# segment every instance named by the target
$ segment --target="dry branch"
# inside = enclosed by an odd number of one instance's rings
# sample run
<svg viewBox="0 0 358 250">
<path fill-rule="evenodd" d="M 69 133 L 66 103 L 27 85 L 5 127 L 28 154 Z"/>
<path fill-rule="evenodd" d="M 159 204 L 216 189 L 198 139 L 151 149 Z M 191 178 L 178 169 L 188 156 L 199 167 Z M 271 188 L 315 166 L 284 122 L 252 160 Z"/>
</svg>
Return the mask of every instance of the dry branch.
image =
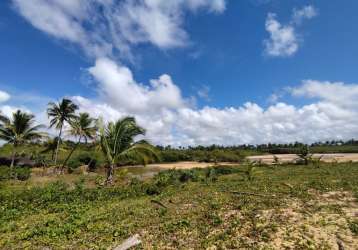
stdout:
<svg viewBox="0 0 358 250">
<path fill-rule="evenodd" d="M 138 234 L 135 234 L 135 235 L 131 237 L 126 240 L 120 245 L 114 248 L 113 250 L 125 250 L 130 249 L 130 248 L 135 246 L 141 244 L 141 241 Z"/>
</svg>

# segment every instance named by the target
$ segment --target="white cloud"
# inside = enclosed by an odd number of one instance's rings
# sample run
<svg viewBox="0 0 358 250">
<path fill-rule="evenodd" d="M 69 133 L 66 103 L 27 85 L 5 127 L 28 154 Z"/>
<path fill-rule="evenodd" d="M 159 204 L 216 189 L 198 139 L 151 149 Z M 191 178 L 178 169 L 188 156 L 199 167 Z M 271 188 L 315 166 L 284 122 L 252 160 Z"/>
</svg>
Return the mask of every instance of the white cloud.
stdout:
<svg viewBox="0 0 358 250">
<path fill-rule="evenodd" d="M 2 91 L 0 89 L 0 103 L 2 103 L 8 101 L 10 98 L 11 97 L 10 94 L 6 93 L 8 92 Z"/>
<path fill-rule="evenodd" d="M 93 57 L 110 56 L 119 52 L 123 56 L 131 59 L 131 46 L 136 44 L 145 43 L 150 43 L 160 48 L 164 49 L 187 45 L 189 41 L 189 36 L 183 28 L 185 11 L 189 11 L 194 12 L 205 9 L 211 12 L 220 13 L 225 10 L 225 0 L 126 0 L 122 1 L 104 0 L 13 0 L 15 8 L 18 12 L 36 28 L 54 37 L 80 45 L 88 55 Z"/>
<path fill-rule="evenodd" d="M 210 101 L 211 100 L 210 95 L 210 87 L 206 85 L 203 85 L 197 92 L 197 94 L 198 96 L 206 101 Z"/>
<path fill-rule="evenodd" d="M 97 60 L 95 66 L 89 69 L 90 74 L 98 81 L 100 95 L 107 100 L 118 109 L 136 113 L 152 113 L 162 109 L 163 108 L 174 109 L 182 107 L 185 105 L 185 100 L 183 100 L 179 89 L 172 81 L 171 77 L 165 74 L 156 79 L 150 81 L 150 86 L 146 86 L 136 82 L 133 78 L 132 73 L 129 68 L 117 64 L 113 61 L 107 58 L 102 58 Z"/>
<path fill-rule="evenodd" d="M 330 82 L 326 81 L 322 82 L 313 80 L 304 80 L 301 87 L 291 89 L 292 94 L 296 96 L 300 96 L 312 98 L 317 98 L 324 102 L 333 103 L 338 106 L 345 108 L 349 108 L 358 107 L 358 84 L 346 84 L 342 82 Z"/>
<path fill-rule="evenodd" d="M 129 115 L 134 115 L 142 126 L 147 129 L 147 136 L 153 143 L 174 145 L 219 144 L 227 145 L 249 143 L 286 142 L 300 141 L 309 142 L 330 139 L 349 139 L 358 134 L 358 85 L 307 80 L 298 87 L 291 89 L 290 93 L 295 97 L 312 98 L 310 103 L 299 107 L 280 102 L 264 108 L 254 103 L 249 102 L 237 107 L 218 108 L 206 107 L 199 109 L 190 104 L 190 99 L 185 98 L 171 76 L 164 74 L 146 84 L 137 82 L 129 68 L 110 59 L 113 53 L 119 52 L 130 56 L 131 46 L 144 43 L 148 43 L 163 49 L 186 45 L 189 41 L 189 36 L 184 29 L 184 18 L 187 11 L 194 12 L 205 10 L 209 12 L 220 13 L 225 10 L 225 0 L 126 0 L 120 1 L 104 0 L 13 0 L 17 10 L 35 27 L 54 37 L 78 44 L 91 56 L 97 58 L 94 66 L 87 71 L 97 82 L 98 97 L 92 99 L 81 96 L 72 97 L 82 110 L 88 112 L 93 116 L 102 116 L 107 120 L 113 120 Z M 271 37 L 265 41 L 265 50 L 269 56 L 290 56 L 297 52 L 299 43 L 296 27 L 305 19 L 310 19 L 317 14 L 307 7 L 301 10 L 295 10 L 291 22 L 287 25 L 283 25 L 277 21 L 275 14 L 269 14 L 266 21 L 266 28 Z M 0 107 L 4 113 L 11 113 L 15 109 L 7 104 Z M 40 121 L 46 120 L 43 112 L 39 114 Z"/>
<path fill-rule="evenodd" d="M 98 82 L 99 95 L 97 99 L 90 99 L 79 96 L 73 97 L 74 101 L 79 104 L 82 110 L 90 112 L 94 116 L 102 116 L 107 120 L 114 120 L 127 115 L 134 115 L 137 119 L 139 124 L 147 129 L 147 138 L 156 144 L 187 145 L 195 145 L 199 144 L 208 145 L 213 143 L 227 145 L 247 143 L 288 142 L 300 141 L 307 142 L 335 139 L 349 139 L 355 137 L 358 133 L 358 101 L 358 84 L 324 82 L 309 80 L 303 81 L 301 85 L 288 91 L 291 95 L 308 99 L 313 98 L 311 102 L 300 107 L 281 102 L 269 106 L 265 108 L 250 102 L 238 107 L 216 108 L 208 106 L 200 109 L 191 106 L 181 93 L 178 87 L 168 75 L 163 75 L 146 86 L 135 81 L 130 70 L 108 59 L 99 59 L 95 66 L 88 70 Z"/>
<path fill-rule="evenodd" d="M 301 24 L 304 19 L 310 19 L 316 16 L 318 12 L 312 5 L 306 6 L 301 9 L 294 9 L 291 22 L 287 25 L 283 25 L 277 20 L 277 16 L 273 13 L 269 13 L 266 20 L 265 27 L 271 38 L 264 40 L 265 53 L 270 56 L 277 57 L 286 57 L 294 55 L 298 51 L 300 44 L 303 40 L 296 32 L 297 26 Z"/>
<path fill-rule="evenodd" d="M 306 6 L 305 6 L 301 9 L 294 9 L 292 18 L 292 22 L 296 23 L 294 24 L 300 25 L 304 19 L 311 19 L 319 14 L 318 13 L 318 12 L 314 6 L 310 5 Z"/>
<path fill-rule="evenodd" d="M 276 15 L 272 13 L 269 13 L 265 23 L 266 30 L 270 35 L 270 39 L 264 41 L 265 49 L 266 53 L 271 56 L 290 56 L 297 52 L 299 46 L 297 37 L 295 31 L 294 27 L 289 25 L 283 27 L 276 19 Z"/>
</svg>

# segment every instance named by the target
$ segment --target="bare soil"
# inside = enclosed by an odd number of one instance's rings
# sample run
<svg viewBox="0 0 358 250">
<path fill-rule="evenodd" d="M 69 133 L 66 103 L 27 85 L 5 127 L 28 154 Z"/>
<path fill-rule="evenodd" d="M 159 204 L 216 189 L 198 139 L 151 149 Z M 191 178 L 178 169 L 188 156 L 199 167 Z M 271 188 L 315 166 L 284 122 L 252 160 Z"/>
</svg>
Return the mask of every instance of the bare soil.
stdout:
<svg viewBox="0 0 358 250">
<path fill-rule="evenodd" d="M 318 158 L 322 158 L 320 159 L 324 162 L 358 162 L 358 153 L 339 153 L 335 154 L 314 154 L 313 157 Z M 276 155 L 270 154 L 268 155 L 263 155 L 251 156 L 247 157 L 248 160 L 253 161 L 260 161 L 263 163 L 269 164 L 273 163 L 275 155 L 281 163 L 293 162 L 299 157 L 295 154 L 278 154 Z"/>
</svg>

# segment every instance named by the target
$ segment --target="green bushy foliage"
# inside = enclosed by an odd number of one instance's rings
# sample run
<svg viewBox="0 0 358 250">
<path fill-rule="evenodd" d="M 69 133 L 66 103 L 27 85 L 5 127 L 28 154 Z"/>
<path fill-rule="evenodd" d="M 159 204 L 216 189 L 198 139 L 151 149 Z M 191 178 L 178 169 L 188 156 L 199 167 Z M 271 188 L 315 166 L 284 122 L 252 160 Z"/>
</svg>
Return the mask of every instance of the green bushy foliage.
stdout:
<svg viewBox="0 0 358 250">
<path fill-rule="evenodd" d="M 306 210 L 310 213 L 321 212 L 322 206 L 307 201 L 316 201 L 315 195 L 310 194 L 309 189 L 321 192 L 345 190 L 357 195 L 358 164 L 346 164 L 324 165 L 318 168 L 282 164 L 273 169 L 266 167 L 258 167 L 254 177 L 249 183 L 246 177 L 246 166 L 219 166 L 206 169 L 182 170 L 169 170 L 150 179 L 142 180 L 134 179 L 121 185 L 108 187 L 87 187 L 80 177 L 74 187 L 62 182 L 57 182 L 38 187 L 14 185 L 3 182 L 0 191 L 0 249 L 43 249 L 47 248 L 82 249 L 112 249 L 137 232 L 143 232 L 144 243 L 158 249 L 166 248 L 179 249 L 205 249 L 220 242 L 222 248 L 239 249 L 251 249 L 257 244 L 271 240 L 276 236 L 275 230 L 287 221 L 281 219 L 280 208 L 289 208 L 291 199 L 305 207 L 303 216 L 307 215 Z M 351 233 L 357 235 L 357 221 L 352 217 L 348 225 Z M 243 234 L 254 244 L 246 244 L 247 240 L 236 242 L 238 232 Z M 267 220 L 263 220 L 260 211 L 269 211 L 275 213 Z M 194 241 L 173 242 L 173 239 L 187 239 L 189 233 Z M 212 236 L 209 232 L 218 232 Z M 315 247 L 320 249 L 318 241 Z M 343 209 L 347 204 L 342 204 Z M 305 230 L 301 235 L 306 235 Z M 310 204 L 307 208 L 304 204 Z M 216 179 L 215 183 L 210 183 Z"/>
<path fill-rule="evenodd" d="M 163 150 L 161 153 L 161 157 L 163 162 L 172 162 L 185 161 L 190 160 L 190 156 L 184 152 L 183 151 L 175 150 Z"/>
<path fill-rule="evenodd" d="M 8 166 L 0 166 L 0 181 L 7 180 L 9 180 L 11 178 L 11 174 L 10 169 Z"/>
<path fill-rule="evenodd" d="M 97 167 L 99 159 L 98 158 L 95 154 L 86 152 L 81 152 L 77 157 L 78 161 L 83 164 L 88 165 L 88 170 L 91 171 L 95 171 Z"/>
<path fill-rule="evenodd" d="M 18 180 L 24 181 L 29 179 L 31 175 L 31 169 L 27 167 L 21 167 L 23 168 L 18 167 L 20 168 L 15 168 L 15 175 Z"/>
<path fill-rule="evenodd" d="M 31 169 L 27 167 L 16 167 L 13 169 L 13 173 L 11 173 L 11 168 L 7 166 L 0 166 L 0 181 L 9 180 L 14 178 L 21 181 L 24 181 L 29 179 L 31 175 Z"/>
<path fill-rule="evenodd" d="M 78 167 L 82 165 L 82 163 L 76 158 L 72 159 L 70 159 L 67 164 L 68 171 L 69 173 L 73 173 Z"/>
<path fill-rule="evenodd" d="M 77 155 L 76 155 L 69 160 L 67 164 L 69 173 L 73 173 L 75 170 L 76 169 L 82 165 L 88 165 L 88 170 L 93 172 L 94 171 L 97 169 L 98 161 L 99 161 L 95 154 L 87 152 L 81 152 Z"/>
</svg>

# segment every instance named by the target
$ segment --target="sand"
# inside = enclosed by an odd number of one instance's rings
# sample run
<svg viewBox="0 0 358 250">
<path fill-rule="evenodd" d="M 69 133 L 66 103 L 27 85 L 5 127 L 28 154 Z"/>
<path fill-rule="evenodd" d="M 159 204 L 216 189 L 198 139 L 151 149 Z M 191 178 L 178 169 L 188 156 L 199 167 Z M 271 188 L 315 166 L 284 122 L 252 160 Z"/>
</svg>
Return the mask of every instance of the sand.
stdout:
<svg viewBox="0 0 358 250">
<path fill-rule="evenodd" d="M 358 153 L 338 153 L 336 154 L 314 154 L 313 157 L 320 158 L 321 156 L 321 160 L 325 162 L 335 162 L 333 161 L 342 162 L 347 162 L 351 161 L 354 162 L 358 162 Z M 278 157 L 280 163 L 281 162 L 292 162 L 296 159 L 298 158 L 296 154 L 279 154 L 275 155 L 271 154 L 272 155 L 265 155 L 251 156 L 246 158 L 252 161 L 261 161 L 268 164 L 272 163 L 274 160 L 274 156 Z"/>
</svg>

